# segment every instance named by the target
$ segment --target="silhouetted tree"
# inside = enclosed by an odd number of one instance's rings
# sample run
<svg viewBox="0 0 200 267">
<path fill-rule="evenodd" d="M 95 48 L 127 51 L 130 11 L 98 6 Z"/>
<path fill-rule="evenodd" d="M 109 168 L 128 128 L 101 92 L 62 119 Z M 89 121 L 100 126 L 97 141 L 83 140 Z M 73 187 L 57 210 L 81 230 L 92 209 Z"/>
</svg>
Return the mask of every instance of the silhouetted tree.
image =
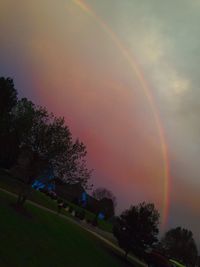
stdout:
<svg viewBox="0 0 200 267">
<path fill-rule="evenodd" d="M 104 198 L 100 200 L 99 201 L 99 206 L 100 210 L 99 211 L 104 213 L 105 217 L 105 219 L 109 219 L 113 217 L 115 214 L 115 209 L 113 201 L 111 198 Z"/>
<path fill-rule="evenodd" d="M 60 179 L 67 183 L 72 183 L 81 182 L 82 185 L 86 187 L 91 174 L 91 171 L 87 169 L 85 159 L 86 153 L 86 148 L 83 143 L 78 140 L 74 142 L 72 138 L 72 135 L 69 129 L 65 124 L 64 118 L 56 118 L 53 114 L 49 114 L 45 108 L 36 106 L 30 101 L 24 98 L 17 102 L 17 104 L 13 111 L 14 117 L 14 121 L 13 126 L 15 130 L 19 144 L 20 151 L 19 152 L 19 160 L 12 170 L 13 174 L 21 180 L 23 184 L 18 201 L 18 204 L 23 204 L 28 196 L 31 185 L 36 178 L 49 166 L 53 168 L 56 178 Z M 21 159 L 25 158 L 25 154 L 28 161 Z"/>
<path fill-rule="evenodd" d="M 167 232 L 159 244 L 159 246 L 162 252 L 163 252 L 169 257 L 189 266 L 195 266 L 195 265 L 197 261 L 198 254 L 197 249 L 195 242 L 193 238 L 193 233 L 189 230 L 179 227 L 172 229 Z"/>
<path fill-rule="evenodd" d="M 17 92 L 14 86 L 13 80 L 10 78 L 8 78 L 0 77 L 0 118 L 6 114 L 10 112 L 11 112 L 12 108 L 16 105 L 17 101 Z"/>
<path fill-rule="evenodd" d="M 197 267 L 200 267 L 200 254 L 197 259 Z"/>
<path fill-rule="evenodd" d="M 105 188 L 100 188 L 102 187 L 95 189 L 92 194 L 92 195 L 95 199 L 99 201 L 99 212 L 103 212 L 105 216 L 106 219 L 108 219 L 114 216 L 115 215 L 116 199 L 116 198 L 113 193 L 109 190 Z"/>
<path fill-rule="evenodd" d="M 9 78 L 0 77 L 0 167 L 7 168 L 9 168 L 14 162 L 16 158 L 17 154 L 17 142 L 15 133 L 12 128 L 12 110 L 15 105 L 16 105 L 17 101 L 17 92 L 14 86 L 13 79 Z"/>
<path fill-rule="evenodd" d="M 103 198 L 110 199 L 113 201 L 114 206 L 116 206 L 116 198 L 113 193 L 109 190 L 105 188 L 101 187 L 96 189 L 92 192 L 92 195 L 95 199 L 100 200 L 105 199 Z"/>
<path fill-rule="evenodd" d="M 117 239 L 120 247 L 124 249 L 126 257 L 131 250 L 136 256 L 142 257 L 144 251 L 153 245 L 157 240 L 157 236 L 159 232 L 158 226 L 159 224 L 159 213 L 155 208 L 154 204 L 142 202 L 136 206 L 131 206 L 130 209 L 125 210 L 117 219 L 114 225 L 113 230 L 114 235 Z"/>
</svg>

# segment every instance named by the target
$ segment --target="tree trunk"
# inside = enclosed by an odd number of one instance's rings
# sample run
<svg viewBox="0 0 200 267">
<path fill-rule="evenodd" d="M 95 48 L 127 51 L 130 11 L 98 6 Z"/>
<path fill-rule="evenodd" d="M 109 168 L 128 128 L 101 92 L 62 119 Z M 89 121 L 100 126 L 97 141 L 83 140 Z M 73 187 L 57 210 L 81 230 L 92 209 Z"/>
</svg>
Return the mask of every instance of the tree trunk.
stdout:
<svg viewBox="0 0 200 267">
<path fill-rule="evenodd" d="M 27 199 L 31 192 L 31 188 L 30 185 L 23 185 L 20 191 L 18 196 L 17 205 L 23 207 L 25 202 L 26 202 Z"/>
</svg>

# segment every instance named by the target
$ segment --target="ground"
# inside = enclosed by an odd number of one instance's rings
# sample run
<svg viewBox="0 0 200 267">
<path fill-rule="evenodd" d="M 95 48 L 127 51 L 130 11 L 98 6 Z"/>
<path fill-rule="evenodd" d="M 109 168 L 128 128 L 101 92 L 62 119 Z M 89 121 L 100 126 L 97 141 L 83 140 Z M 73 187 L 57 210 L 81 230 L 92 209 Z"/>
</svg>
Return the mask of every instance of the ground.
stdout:
<svg viewBox="0 0 200 267">
<path fill-rule="evenodd" d="M 45 195 L 37 191 L 33 191 L 29 198 L 31 201 L 26 201 L 26 208 L 29 216 L 23 216 L 16 212 L 9 203 L 16 203 L 16 195 L 19 191 L 20 186 L 18 181 L 11 176 L 7 171 L 0 169 L 0 213 L 4 214 L 3 218 L 0 222 L 1 229 L 5 229 L 4 243 L 6 244 L 6 236 L 10 237 L 11 233 L 13 240 L 8 240 L 8 245 L 4 247 L 4 244 L 0 245 L 0 266 L 4 267 L 11 266 L 11 267 L 24 266 L 25 265 L 14 265 L 10 263 L 10 254 L 15 255 L 13 260 L 20 263 L 20 260 L 16 257 L 13 246 L 17 248 L 22 243 L 22 247 L 18 253 L 18 256 L 29 260 L 28 266 L 62 266 L 59 261 L 64 257 L 64 261 L 66 264 L 66 258 L 74 257 L 75 260 L 81 262 L 81 265 L 66 265 L 75 267 L 82 266 L 92 266 L 94 259 L 96 266 L 96 261 L 102 264 L 98 266 L 129 266 L 124 260 L 122 256 L 124 253 L 117 245 L 117 243 L 112 234 L 112 224 L 102 221 L 98 228 L 94 228 L 87 224 L 78 222 L 70 213 L 63 210 L 60 216 L 57 215 L 57 203 Z M 129 255 L 129 261 L 133 264 L 130 266 L 145 266 L 145 264 L 138 260 L 133 255 Z M 55 252 L 59 265 L 49 265 L 49 257 L 53 257 Z M 83 260 L 87 255 L 87 251 L 97 255 L 95 260 L 92 255 L 85 263 Z M 34 261 L 35 256 L 37 261 L 41 257 L 45 259 L 46 263 L 41 260 L 44 265 L 36 265 Z M 49 247 L 49 255 L 45 254 L 45 249 L 41 247 L 42 243 L 44 247 L 52 246 L 52 252 Z M 37 246 L 42 252 L 42 256 L 37 256 L 37 251 L 34 253 L 34 247 L 37 249 Z M 73 244 L 75 240 L 78 246 L 74 246 L 74 253 L 70 253 L 70 248 Z M 94 214 L 86 211 L 86 218 L 92 219 Z M 51 235 L 55 236 L 59 229 L 61 229 L 56 239 L 51 239 Z M 81 208 L 77 206 L 69 203 L 76 210 Z M 105 259 L 104 263 L 101 263 L 101 259 Z M 83 242 L 81 241 L 85 232 Z M 59 226 L 55 226 L 56 221 Z M 25 231 L 27 227 L 28 235 Z M 45 232 L 48 228 L 48 234 Z M 68 232 L 68 236 L 64 235 Z M 24 238 L 27 242 L 23 242 Z M 33 240 L 33 247 L 31 242 Z M 6 264 L 8 260 L 8 266 Z M 110 261 L 114 261 L 112 264 Z M 2 239 L 0 234 L 1 241 Z"/>
<path fill-rule="evenodd" d="M 5 193 L 0 192 L 0 211 L 1 215 L 0 226 L 1 231 L 0 232 L 0 266 L 5 267 L 20 267 L 24 266 L 29 267 L 45 267 L 43 266 L 54 267 L 58 266 L 61 267 L 85 267 L 83 266 L 92 267 L 107 267 L 134 266 L 125 262 L 122 256 L 114 252 L 112 248 L 79 226 L 57 215 L 41 209 L 30 204 L 26 204 L 27 214 L 23 215 L 14 210 L 12 204 L 17 199 Z"/>
<path fill-rule="evenodd" d="M 21 185 L 20 185 L 19 181 L 18 181 L 12 177 L 8 171 L 1 169 L 0 170 L 0 188 L 6 189 L 10 192 L 18 194 L 20 190 Z M 57 202 L 51 199 L 38 191 L 33 190 L 33 191 L 29 197 L 30 200 L 41 205 L 50 209 L 53 210 L 57 211 Z M 98 225 L 100 229 L 108 232 L 112 232 L 112 224 L 108 222 L 103 220 L 99 220 Z M 95 214 L 92 213 L 86 210 L 83 210 L 85 211 L 86 219 L 92 220 L 95 218 Z M 84 209 L 72 203 L 68 202 L 69 206 L 71 206 L 74 210 L 79 211 L 84 211 L 82 210 Z M 66 212 L 63 212 L 68 216 L 70 216 L 70 214 Z"/>
</svg>

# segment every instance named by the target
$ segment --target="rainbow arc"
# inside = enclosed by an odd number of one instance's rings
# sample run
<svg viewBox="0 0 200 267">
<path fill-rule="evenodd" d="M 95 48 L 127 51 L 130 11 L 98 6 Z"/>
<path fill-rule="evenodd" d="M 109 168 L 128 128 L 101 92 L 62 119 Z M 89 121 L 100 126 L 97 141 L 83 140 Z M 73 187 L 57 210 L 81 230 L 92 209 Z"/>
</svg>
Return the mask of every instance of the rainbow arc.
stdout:
<svg viewBox="0 0 200 267">
<path fill-rule="evenodd" d="M 85 13 L 99 24 L 104 32 L 109 35 L 110 38 L 122 54 L 123 56 L 129 64 L 130 67 L 137 78 L 149 103 L 152 113 L 159 135 L 162 154 L 163 159 L 164 185 L 164 189 L 162 217 L 161 227 L 164 229 L 166 225 L 168 218 L 170 202 L 170 170 L 168 156 L 168 151 L 163 128 L 161 121 L 160 116 L 156 107 L 155 101 L 147 82 L 139 66 L 136 61 L 118 37 L 112 30 L 106 22 L 104 22 L 102 18 L 87 4 L 83 1 L 79 0 L 72 0 L 75 5 L 77 6 Z"/>
</svg>

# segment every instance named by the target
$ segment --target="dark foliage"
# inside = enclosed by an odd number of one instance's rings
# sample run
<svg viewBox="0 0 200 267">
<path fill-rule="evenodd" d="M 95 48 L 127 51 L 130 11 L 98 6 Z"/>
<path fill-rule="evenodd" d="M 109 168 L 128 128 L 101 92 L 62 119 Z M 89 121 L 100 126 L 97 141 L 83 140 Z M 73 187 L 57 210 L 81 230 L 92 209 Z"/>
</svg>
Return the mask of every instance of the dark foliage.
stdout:
<svg viewBox="0 0 200 267">
<path fill-rule="evenodd" d="M 83 211 L 77 211 L 76 210 L 75 215 L 79 220 L 84 220 L 85 216 L 85 212 Z"/>
<path fill-rule="evenodd" d="M 63 208 L 65 209 L 69 206 L 68 205 L 65 201 L 63 204 Z"/>
<path fill-rule="evenodd" d="M 96 199 L 99 200 L 105 199 L 103 198 L 110 199 L 111 199 L 115 208 L 116 204 L 117 206 L 116 198 L 113 193 L 109 190 L 105 188 L 101 187 L 96 189 L 92 192 L 92 196 Z"/>
<path fill-rule="evenodd" d="M 169 257 L 183 263 L 184 264 L 190 266 L 195 266 L 198 256 L 197 248 L 195 242 L 193 238 L 193 233 L 189 230 L 179 227 L 172 229 L 167 232 L 164 237 L 159 244 L 159 249 L 163 252 Z"/>
<path fill-rule="evenodd" d="M 104 198 L 99 201 L 100 212 L 103 212 L 105 216 L 105 219 L 109 219 L 113 217 L 115 214 L 115 210 L 113 200 L 109 198 Z"/>
<path fill-rule="evenodd" d="M 157 240 L 157 236 L 159 232 L 158 226 L 159 224 L 159 212 L 155 209 L 154 204 L 144 202 L 136 206 L 132 206 L 127 210 L 122 213 L 120 217 L 117 218 L 113 228 L 113 232 L 118 241 L 120 247 L 124 249 L 126 255 L 131 251 L 136 255 L 142 258 L 145 250 L 153 245 Z"/>
<path fill-rule="evenodd" d="M 22 205 L 30 194 L 33 181 L 43 174 L 50 166 L 53 170 L 56 178 L 61 180 L 65 183 L 72 184 L 79 183 L 86 188 L 92 172 L 87 167 L 85 157 L 87 153 L 85 145 L 77 139 L 74 141 L 71 133 L 63 118 L 55 116 L 44 108 L 36 105 L 25 98 L 17 100 L 17 91 L 15 90 L 13 80 L 9 78 L 0 78 L 0 163 L 0 167 L 12 168 L 11 172 L 21 183 L 21 189 L 19 193 L 18 203 Z"/>
<path fill-rule="evenodd" d="M 92 225 L 95 227 L 99 226 L 98 225 L 98 217 L 96 215 L 92 221 Z"/>
<path fill-rule="evenodd" d="M 69 213 L 72 213 L 74 210 L 72 206 L 70 206 L 69 209 Z"/>
<path fill-rule="evenodd" d="M 98 212 L 103 212 L 105 216 L 106 219 L 108 219 L 112 218 L 115 214 L 115 208 L 117 204 L 116 199 L 116 198 L 113 193 L 109 190 L 105 188 L 96 188 L 98 189 L 94 190 L 92 194 L 93 198 L 94 198 L 99 201 L 98 206 Z"/>
<path fill-rule="evenodd" d="M 17 92 L 14 86 L 13 80 L 9 78 L 6 78 L 0 77 L 0 167 L 7 168 L 11 167 L 17 157 L 18 149 L 17 137 L 12 127 L 13 123 L 12 109 L 14 108 L 17 103 Z"/>
<path fill-rule="evenodd" d="M 0 77 L 0 115 L 1 117 L 7 115 L 5 114 L 9 114 L 14 106 L 16 105 L 17 101 L 17 92 L 14 86 L 13 80 L 10 78 L 8 78 Z"/>
</svg>

